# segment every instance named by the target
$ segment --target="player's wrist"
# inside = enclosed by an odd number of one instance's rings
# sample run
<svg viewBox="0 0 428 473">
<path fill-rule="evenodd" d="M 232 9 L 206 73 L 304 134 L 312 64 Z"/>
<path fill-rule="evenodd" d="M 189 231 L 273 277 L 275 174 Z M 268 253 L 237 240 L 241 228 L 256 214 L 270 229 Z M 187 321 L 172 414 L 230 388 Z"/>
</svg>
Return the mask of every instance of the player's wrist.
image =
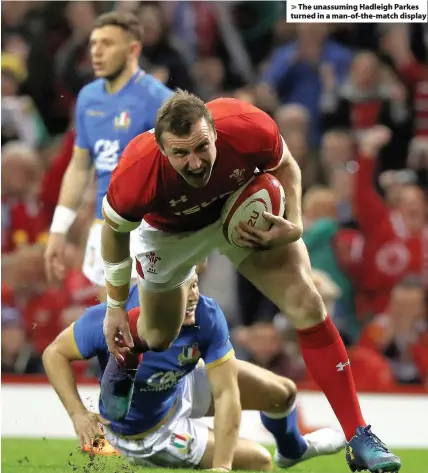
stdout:
<svg viewBox="0 0 428 473">
<path fill-rule="evenodd" d="M 55 210 L 50 229 L 50 233 L 66 234 L 74 222 L 77 215 L 76 211 L 66 206 L 58 205 Z"/>
<path fill-rule="evenodd" d="M 129 256 L 119 263 L 111 263 L 104 260 L 104 273 L 106 282 L 107 296 L 107 307 L 114 309 L 119 309 L 124 307 L 128 298 L 132 267 L 132 258 Z"/>
<path fill-rule="evenodd" d="M 106 299 L 107 307 L 113 309 L 122 309 L 125 307 L 127 300 L 127 299 L 119 301 L 113 298 L 107 294 Z"/>
</svg>

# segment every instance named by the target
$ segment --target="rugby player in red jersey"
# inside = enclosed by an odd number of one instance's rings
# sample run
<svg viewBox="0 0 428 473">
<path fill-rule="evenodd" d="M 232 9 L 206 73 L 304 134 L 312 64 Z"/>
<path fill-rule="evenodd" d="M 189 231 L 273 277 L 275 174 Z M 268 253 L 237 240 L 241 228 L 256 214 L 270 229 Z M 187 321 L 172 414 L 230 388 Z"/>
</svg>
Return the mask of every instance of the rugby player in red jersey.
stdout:
<svg viewBox="0 0 428 473">
<path fill-rule="evenodd" d="M 102 254 L 104 259 L 108 306 L 105 322 L 105 334 L 111 357 L 102 382 L 102 396 L 116 396 L 117 410 L 109 415 L 119 418 L 127 414 L 131 402 L 135 369 L 138 363 L 138 352 L 148 349 L 164 351 L 177 336 L 185 313 L 188 285 L 197 264 L 216 249 L 225 255 L 240 272 L 284 313 L 296 329 L 302 353 L 309 371 L 326 395 L 344 431 L 347 441 L 347 460 L 351 469 L 398 471 L 402 464 L 369 429 L 362 416 L 345 347 L 311 279 L 309 258 L 302 239 L 301 192 L 301 173 L 272 119 L 258 108 L 235 99 L 218 99 L 205 104 L 195 96 L 179 89 L 158 111 L 155 129 L 135 137 L 126 148 L 111 180 L 103 205 Z M 241 222 L 237 230 L 243 248 L 234 247 L 224 239 L 220 217 L 226 198 L 249 180 L 257 170 L 270 172 L 281 182 L 286 194 L 286 218 L 264 214 L 273 225 L 269 231 L 261 231 Z M 140 234 L 140 246 L 138 252 L 139 292 L 141 311 L 137 324 L 139 340 L 133 343 L 124 306 L 127 300 L 132 262 L 129 255 L 129 232 L 138 227 Z M 128 348 L 119 348 L 118 338 L 123 337 Z"/>
</svg>

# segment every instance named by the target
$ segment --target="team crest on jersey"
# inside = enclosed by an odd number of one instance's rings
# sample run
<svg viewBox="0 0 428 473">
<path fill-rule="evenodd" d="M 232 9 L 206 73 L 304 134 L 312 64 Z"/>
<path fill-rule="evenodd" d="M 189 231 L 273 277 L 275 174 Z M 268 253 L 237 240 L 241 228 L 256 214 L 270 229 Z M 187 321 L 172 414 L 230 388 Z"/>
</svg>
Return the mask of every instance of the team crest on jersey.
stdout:
<svg viewBox="0 0 428 473">
<path fill-rule="evenodd" d="M 231 173 L 229 177 L 236 180 L 238 184 L 241 184 L 245 179 L 245 169 L 234 169 L 232 173 Z"/>
<path fill-rule="evenodd" d="M 121 112 L 118 116 L 116 116 L 114 120 L 114 124 L 115 128 L 120 129 L 128 129 L 130 125 L 131 121 L 129 112 L 123 111 L 125 112 Z"/>
<path fill-rule="evenodd" d="M 184 347 L 181 354 L 178 356 L 178 360 L 180 365 L 181 366 L 185 364 L 197 362 L 201 356 L 197 343 L 193 344 L 193 345 Z"/>
</svg>

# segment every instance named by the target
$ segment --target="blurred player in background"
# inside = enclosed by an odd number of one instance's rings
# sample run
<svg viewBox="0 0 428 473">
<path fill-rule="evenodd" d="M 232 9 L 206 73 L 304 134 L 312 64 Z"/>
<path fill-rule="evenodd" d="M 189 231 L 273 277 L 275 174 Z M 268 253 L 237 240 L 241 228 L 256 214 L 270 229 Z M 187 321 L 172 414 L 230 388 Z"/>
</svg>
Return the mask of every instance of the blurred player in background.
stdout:
<svg viewBox="0 0 428 473">
<path fill-rule="evenodd" d="M 263 424 L 274 435 L 277 445 L 275 463 L 281 467 L 287 467 L 316 456 L 334 453 L 344 448 L 346 439 L 340 430 L 321 429 L 304 436 L 300 434 L 297 423 L 296 388 L 292 381 L 245 362 L 236 360 L 229 336 L 225 316 L 214 300 L 199 295 L 196 273 L 191 279 L 184 322 L 179 335 L 170 348 L 162 353 L 147 352 L 144 356 L 144 362 L 138 367 L 131 409 L 125 420 L 107 421 L 106 407 L 101 397 L 99 403 L 100 415 L 88 411 L 80 399 L 72 372 L 71 361 L 97 356 L 102 372 L 106 366 L 109 355 L 103 331 L 103 321 L 107 305 L 103 304 L 88 309 L 85 314 L 55 340 L 44 353 L 44 364 L 50 380 L 67 410 L 83 448 L 88 452 L 102 453 L 103 439 L 98 440 L 99 447 L 87 448 L 102 434 L 97 422 L 104 424 L 105 437 L 118 452 L 137 464 L 177 468 L 193 467 L 214 468 L 219 471 L 227 471 L 231 468 L 250 470 L 270 470 L 272 466 L 271 454 L 263 447 L 252 441 L 238 438 L 240 409 L 260 410 Z M 133 286 L 126 308 L 129 312 L 131 331 L 136 335 L 136 322 L 139 314 L 137 287 Z M 214 415 L 214 431 L 196 418 Z"/>
<path fill-rule="evenodd" d="M 117 418 L 126 416 L 131 402 L 134 372 L 127 362 L 128 353 L 118 346 L 114 339 L 121 333 L 129 350 L 133 345 L 125 306 L 128 295 L 132 261 L 129 254 L 129 232 L 140 225 L 137 258 L 141 315 L 138 320 L 139 339 L 151 350 L 166 350 L 178 335 L 185 313 L 188 286 L 196 264 L 217 248 L 232 262 L 239 272 L 276 305 L 295 327 L 306 366 L 328 399 L 343 429 L 348 442 L 347 460 L 351 469 L 397 471 L 401 466 L 400 460 L 381 443 L 366 424 L 361 413 L 346 349 L 312 280 L 309 258 L 302 239 L 301 176 L 299 167 L 289 151 L 274 121 L 258 108 L 235 99 L 217 99 L 205 105 L 199 98 L 184 91 L 178 91 L 159 109 L 155 129 L 136 137 L 126 149 L 110 183 L 107 195 L 103 201 L 102 255 L 105 262 L 108 307 L 105 323 L 106 338 L 111 356 L 105 372 L 102 387 L 104 399 L 112 397 L 110 416 Z M 286 219 L 265 212 L 264 217 L 273 224 L 269 231 L 261 231 L 241 221 L 237 229 L 242 247 L 234 247 L 224 238 L 220 216 L 226 197 L 242 186 L 254 175 L 256 169 L 269 172 L 279 179 L 286 193 Z M 115 358 L 125 361 L 118 366 Z"/>
<path fill-rule="evenodd" d="M 113 171 L 124 148 L 133 137 L 153 127 L 157 110 L 172 91 L 138 67 L 143 41 L 143 32 L 139 20 L 133 14 L 126 12 L 111 12 L 100 16 L 95 23 L 90 39 L 90 50 L 94 72 L 97 79 L 83 88 L 78 95 L 75 114 L 76 139 L 72 158 L 63 179 L 60 196 L 53 219 L 45 254 L 46 268 L 49 281 L 57 281 L 63 278 L 65 269 L 64 252 L 67 233 L 76 216 L 76 211 L 86 187 L 91 183 L 92 171 L 95 170 L 97 193 L 95 221 L 89 233 L 83 269 L 84 274 L 94 284 L 103 287 L 105 283 L 100 244 L 102 220 L 101 206 Z M 104 290 L 100 289 L 102 298 Z"/>
</svg>

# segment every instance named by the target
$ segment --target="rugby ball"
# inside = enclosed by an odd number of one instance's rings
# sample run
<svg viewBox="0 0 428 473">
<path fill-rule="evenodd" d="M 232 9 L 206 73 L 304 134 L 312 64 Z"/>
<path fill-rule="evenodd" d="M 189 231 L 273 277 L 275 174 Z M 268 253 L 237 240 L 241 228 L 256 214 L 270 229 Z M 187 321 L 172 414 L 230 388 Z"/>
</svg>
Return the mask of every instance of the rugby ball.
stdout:
<svg viewBox="0 0 428 473">
<path fill-rule="evenodd" d="M 238 236 L 236 229 L 238 224 L 243 221 L 256 228 L 263 230 L 269 230 L 272 224 L 263 217 L 263 212 L 266 211 L 276 216 L 283 216 L 285 212 L 285 194 L 281 183 L 272 174 L 264 173 L 253 177 L 243 186 L 229 196 L 222 209 L 221 219 L 224 236 L 231 245 L 238 247 L 243 247 L 238 242 Z"/>
</svg>

